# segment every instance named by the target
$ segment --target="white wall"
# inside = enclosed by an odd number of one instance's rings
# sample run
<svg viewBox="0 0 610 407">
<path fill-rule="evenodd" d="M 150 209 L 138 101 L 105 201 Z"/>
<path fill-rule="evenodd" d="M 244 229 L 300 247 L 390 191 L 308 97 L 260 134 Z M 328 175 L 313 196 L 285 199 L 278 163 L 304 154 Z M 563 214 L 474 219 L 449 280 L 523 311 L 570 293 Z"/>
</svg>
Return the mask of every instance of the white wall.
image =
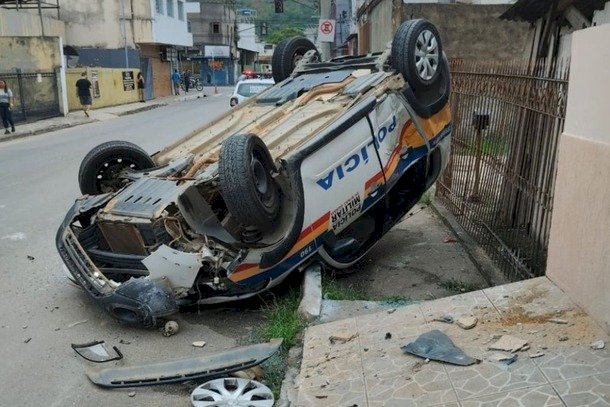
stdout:
<svg viewBox="0 0 610 407">
<path fill-rule="evenodd" d="M 193 46 L 193 40 L 192 34 L 188 33 L 187 24 L 187 8 L 183 1 L 184 7 L 183 20 L 179 20 L 178 5 L 178 0 L 163 0 L 163 14 L 157 13 L 155 7 L 155 1 L 151 0 L 151 9 L 154 13 L 153 32 L 153 39 L 155 43 L 162 44 L 182 46 Z M 167 1 L 173 2 L 174 17 L 167 16 Z"/>
<path fill-rule="evenodd" d="M 245 23 L 238 23 L 237 28 L 239 39 L 238 44 L 238 48 L 254 52 L 261 53 L 263 52 L 263 44 L 257 41 L 255 30 L 255 24 Z"/>
<path fill-rule="evenodd" d="M 0 8 L 0 36 L 42 36 L 40 17 L 38 15 L 24 11 L 19 11 Z M 65 37 L 65 27 L 64 22 L 51 18 L 43 16 L 43 25 L 46 36 L 61 37 Z"/>
</svg>

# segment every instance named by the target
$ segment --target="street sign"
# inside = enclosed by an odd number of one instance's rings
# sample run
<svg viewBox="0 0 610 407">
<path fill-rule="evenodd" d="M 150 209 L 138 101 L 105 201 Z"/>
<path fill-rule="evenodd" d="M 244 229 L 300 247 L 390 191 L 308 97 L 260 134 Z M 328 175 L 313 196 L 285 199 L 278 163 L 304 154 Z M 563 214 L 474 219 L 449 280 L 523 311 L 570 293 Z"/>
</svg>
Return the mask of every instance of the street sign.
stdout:
<svg viewBox="0 0 610 407">
<path fill-rule="evenodd" d="M 334 42 L 335 34 L 335 20 L 325 19 L 320 19 L 318 29 L 318 42 Z"/>
</svg>

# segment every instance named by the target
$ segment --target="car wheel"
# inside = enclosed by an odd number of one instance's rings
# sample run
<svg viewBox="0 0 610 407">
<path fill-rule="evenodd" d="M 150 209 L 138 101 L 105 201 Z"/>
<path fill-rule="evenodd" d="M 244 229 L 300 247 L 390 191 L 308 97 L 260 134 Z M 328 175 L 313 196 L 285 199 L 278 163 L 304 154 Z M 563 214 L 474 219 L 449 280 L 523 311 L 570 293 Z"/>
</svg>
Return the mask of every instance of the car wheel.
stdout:
<svg viewBox="0 0 610 407">
<path fill-rule="evenodd" d="M 275 83 L 279 83 L 289 77 L 298 63 L 303 57 L 307 51 L 315 50 L 319 61 L 320 57 L 319 54 L 314 44 L 306 38 L 302 37 L 291 37 L 281 41 L 275 48 L 272 58 L 272 72 Z"/>
<path fill-rule="evenodd" d="M 448 62 L 444 54 L 439 67 L 439 78 L 436 84 L 426 89 L 414 89 L 408 86 L 403 90 L 403 94 L 407 100 L 409 104 L 418 115 L 423 118 L 428 118 L 441 110 L 448 103 L 450 92 L 450 84 L 451 80 Z"/>
<path fill-rule="evenodd" d="M 121 173 L 127 169 L 136 171 L 152 168 L 156 165 L 151 157 L 142 149 L 135 144 L 124 141 L 110 141 L 99 145 L 91 150 L 84 158 L 81 163 L 78 174 L 78 180 L 80 189 L 83 194 L 95 195 L 117 191 L 124 186 L 124 182 L 120 178 Z"/>
<path fill-rule="evenodd" d="M 230 99 L 230 106 L 233 107 L 237 105 L 238 103 L 238 99 L 233 97 L 233 98 Z"/>
<path fill-rule="evenodd" d="M 264 142 L 254 134 L 236 134 L 227 139 L 222 143 L 218 164 L 218 168 L 221 192 L 228 210 L 239 222 L 245 225 L 257 227 L 260 231 L 269 231 L 273 226 L 280 209 L 280 191 L 272 175 L 275 170 L 272 158 Z"/>
<path fill-rule="evenodd" d="M 409 20 L 401 24 L 396 33 L 392 42 L 391 57 L 392 64 L 403 76 L 413 89 L 424 89 L 433 85 L 439 80 L 440 68 L 443 56 L 442 51 L 442 46 L 439 34 L 434 25 L 423 19 L 417 19 L 413 20 Z"/>
</svg>

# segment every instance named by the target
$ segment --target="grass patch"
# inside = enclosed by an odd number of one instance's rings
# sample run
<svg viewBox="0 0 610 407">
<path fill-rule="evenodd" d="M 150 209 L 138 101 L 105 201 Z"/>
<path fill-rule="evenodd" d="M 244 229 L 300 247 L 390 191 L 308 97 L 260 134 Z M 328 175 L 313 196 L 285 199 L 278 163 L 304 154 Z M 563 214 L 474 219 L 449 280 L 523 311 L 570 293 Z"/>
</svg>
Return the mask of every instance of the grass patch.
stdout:
<svg viewBox="0 0 610 407">
<path fill-rule="evenodd" d="M 430 191 L 426 191 L 422 196 L 419 201 L 418 203 L 421 204 L 426 205 L 430 205 L 432 202 L 432 194 Z"/>
<path fill-rule="evenodd" d="M 391 295 L 389 296 L 384 296 L 380 301 L 388 305 L 393 306 L 405 306 L 417 303 L 418 302 L 407 297 L 404 297 L 396 295 Z"/>
<path fill-rule="evenodd" d="M 362 290 L 351 287 L 342 287 L 337 281 L 332 278 L 323 278 L 322 283 L 323 299 L 346 301 L 355 301 L 359 300 L 368 301 L 372 300 L 371 296 Z"/>
<path fill-rule="evenodd" d="M 439 282 L 439 286 L 450 292 L 457 294 L 462 293 L 479 290 L 481 288 L 478 284 L 466 283 L 456 279 L 451 279 L 440 283 Z"/>
<path fill-rule="evenodd" d="M 306 325 L 305 321 L 301 318 L 297 312 L 300 300 L 300 293 L 299 288 L 294 287 L 289 290 L 287 294 L 274 300 L 263 308 L 263 315 L 265 322 L 256 330 L 255 334 L 257 341 L 268 341 L 273 338 L 282 338 L 283 342 L 278 353 L 274 355 L 268 360 L 261 365 L 265 374 L 265 382 L 269 388 L 273 391 L 276 400 L 279 399 L 282 382 L 285 374 L 288 351 L 300 341 L 302 332 Z"/>
</svg>

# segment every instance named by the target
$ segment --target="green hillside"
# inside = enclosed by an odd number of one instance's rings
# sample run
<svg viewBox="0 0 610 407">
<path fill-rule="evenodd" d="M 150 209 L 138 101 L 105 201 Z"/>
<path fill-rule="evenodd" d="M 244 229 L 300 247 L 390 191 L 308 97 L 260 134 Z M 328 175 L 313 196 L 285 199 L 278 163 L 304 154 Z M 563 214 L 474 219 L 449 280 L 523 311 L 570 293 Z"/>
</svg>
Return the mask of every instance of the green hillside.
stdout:
<svg viewBox="0 0 610 407">
<path fill-rule="evenodd" d="M 274 8 L 274 2 L 269 0 L 236 0 L 236 9 L 245 8 L 253 9 L 257 11 L 256 23 L 266 22 L 268 26 L 268 34 L 272 34 L 275 31 L 287 28 L 295 28 L 303 30 L 309 27 L 316 27 L 319 17 L 318 4 L 319 0 L 284 0 L 284 13 L 280 13 L 276 14 Z"/>
</svg>

